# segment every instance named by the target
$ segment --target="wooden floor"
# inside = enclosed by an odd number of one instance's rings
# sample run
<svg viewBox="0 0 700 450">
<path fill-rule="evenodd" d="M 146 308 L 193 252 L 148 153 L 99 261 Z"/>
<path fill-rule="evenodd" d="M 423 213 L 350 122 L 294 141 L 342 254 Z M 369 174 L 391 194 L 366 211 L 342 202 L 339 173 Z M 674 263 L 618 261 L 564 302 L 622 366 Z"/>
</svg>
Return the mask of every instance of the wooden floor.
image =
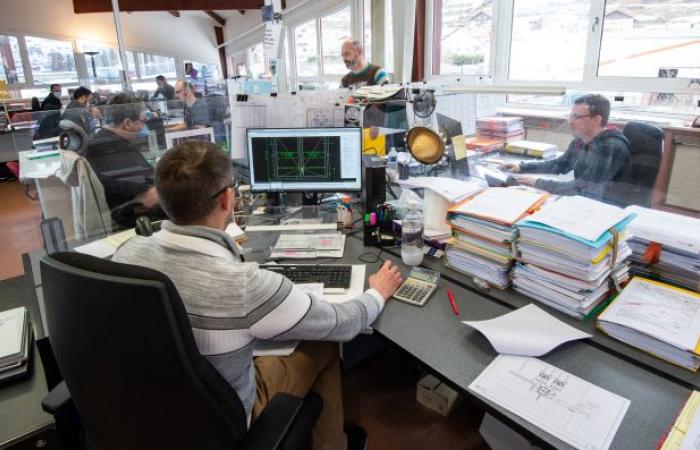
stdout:
<svg viewBox="0 0 700 450">
<path fill-rule="evenodd" d="M 24 195 L 24 186 L 17 181 L 0 182 L 0 281 L 23 274 L 21 255 L 26 252 L 34 251 L 42 247 L 42 243 L 40 231 L 41 209 L 38 201 L 31 200 Z"/>
</svg>

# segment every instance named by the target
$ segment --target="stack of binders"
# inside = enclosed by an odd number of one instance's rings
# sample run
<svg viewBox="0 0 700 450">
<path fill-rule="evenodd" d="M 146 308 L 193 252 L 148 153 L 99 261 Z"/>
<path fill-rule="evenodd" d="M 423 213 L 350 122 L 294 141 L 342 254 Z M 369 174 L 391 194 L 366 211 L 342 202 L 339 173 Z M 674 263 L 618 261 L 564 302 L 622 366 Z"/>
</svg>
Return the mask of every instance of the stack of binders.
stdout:
<svg viewBox="0 0 700 450">
<path fill-rule="evenodd" d="M 523 120 L 522 117 L 509 117 L 495 116 L 476 119 L 475 123 L 477 134 L 480 138 L 491 138 L 499 141 L 505 143 L 522 139 L 524 134 Z"/>
<path fill-rule="evenodd" d="M 520 140 L 507 143 L 504 150 L 508 153 L 530 156 L 530 157 L 544 159 L 548 159 L 556 156 L 557 148 L 555 145 L 532 141 Z"/>
<path fill-rule="evenodd" d="M 630 205 L 626 210 L 637 215 L 629 226 L 631 236 L 629 244 L 632 249 L 631 265 L 630 269 L 633 274 L 656 279 L 694 290 L 700 290 L 700 219 Z"/>
<path fill-rule="evenodd" d="M 446 249 L 446 265 L 456 270 L 481 279 L 498 288 L 505 289 L 510 285 L 509 273 L 514 260 L 513 243 L 518 235 L 514 223 L 537 210 L 546 199 L 548 195 L 517 188 L 499 188 L 495 187 L 486 190 L 448 210 L 448 220 L 452 228 L 453 237 L 448 242 Z"/>
<path fill-rule="evenodd" d="M 613 301 L 598 318 L 598 327 L 611 336 L 639 349 L 677 365 L 696 372 L 700 367 L 700 294 L 636 276 Z"/>
<path fill-rule="evenodd" d="M 589 314 L 608 297 L 611 290 L 628 280 L 630 248 L 627 244 L 626 227 L 634 216 L 617 207 L 586 198 L 577 196 L 561 198 L 543 208 L 537 213 L 518 222 L 519 237 L 516 246 L 519 261 L 513 269 L 513 284 L 515 290 L 565 313 L 581 319 Z"/>
<path fill-rule="evenodd" d="M 11 379 L 19 378 L 29 374 L 29 359 L 32 341 L 32 334 L 27 311 L 25 307 L 20 307 L 0 312 L 0 382 L 8 381 Z"/>
</svg>

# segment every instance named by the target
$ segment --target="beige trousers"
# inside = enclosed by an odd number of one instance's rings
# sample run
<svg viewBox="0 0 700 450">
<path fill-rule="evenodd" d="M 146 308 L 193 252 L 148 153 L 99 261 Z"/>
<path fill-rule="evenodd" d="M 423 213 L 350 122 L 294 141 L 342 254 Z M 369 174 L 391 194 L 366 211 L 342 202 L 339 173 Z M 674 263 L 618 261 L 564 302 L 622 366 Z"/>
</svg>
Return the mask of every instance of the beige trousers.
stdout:
<svg viewBox="0 0 700 450">
<path fill-rule="evenodd" d="M 253 409 L 253 418 L 257 417 L 268 402 L 279 392 L 288 393 L 303 398 L 313 389 L 323 400 L 323 409 L 312 431 L 312 449 L 317 450 L 347 450 L 346 436 L 343 430 L 344 420 L 341 387 L 341 378 L 338 342 L 302 341 L 293 353 L 286 357 L 270 356 L 261 356 L 254 359 L 256 375 L 256 397 Z"/>
</svg>

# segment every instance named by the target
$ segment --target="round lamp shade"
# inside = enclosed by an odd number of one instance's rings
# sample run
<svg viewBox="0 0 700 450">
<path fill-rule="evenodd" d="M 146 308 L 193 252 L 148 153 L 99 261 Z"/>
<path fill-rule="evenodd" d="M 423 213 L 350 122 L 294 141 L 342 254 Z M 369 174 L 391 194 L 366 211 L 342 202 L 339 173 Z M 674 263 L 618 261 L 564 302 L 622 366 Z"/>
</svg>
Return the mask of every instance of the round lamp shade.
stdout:
<svg viewBox="0 0 700 450">
<path fill-rule="evenodd" d="M 442 157 L 445 150 L 444 142 L 436 132 L 429 128 L 424 126 L 415 126 L 408 131 L 406 138 L 407 147 L 414 158 L 419 162 L 426 164 L 436 164 Z"/>
</svg>

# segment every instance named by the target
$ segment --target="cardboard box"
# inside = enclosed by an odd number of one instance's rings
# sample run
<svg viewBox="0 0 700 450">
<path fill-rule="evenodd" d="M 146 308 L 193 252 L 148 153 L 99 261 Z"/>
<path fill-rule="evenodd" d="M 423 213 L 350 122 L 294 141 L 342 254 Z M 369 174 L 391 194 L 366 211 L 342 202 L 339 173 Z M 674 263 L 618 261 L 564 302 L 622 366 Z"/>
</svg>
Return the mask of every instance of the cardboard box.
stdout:
<svg viewBox="0 0 700 450">
<path fill-rule="evenodd" d="M 417 382 L 417 389 L 416 398 L 417 402 L 430 409 L 435 411 L 446 418 L 462 400 L 457 392 L 435 377 L 431 375 L 427 375 Z"/>
</svg>

